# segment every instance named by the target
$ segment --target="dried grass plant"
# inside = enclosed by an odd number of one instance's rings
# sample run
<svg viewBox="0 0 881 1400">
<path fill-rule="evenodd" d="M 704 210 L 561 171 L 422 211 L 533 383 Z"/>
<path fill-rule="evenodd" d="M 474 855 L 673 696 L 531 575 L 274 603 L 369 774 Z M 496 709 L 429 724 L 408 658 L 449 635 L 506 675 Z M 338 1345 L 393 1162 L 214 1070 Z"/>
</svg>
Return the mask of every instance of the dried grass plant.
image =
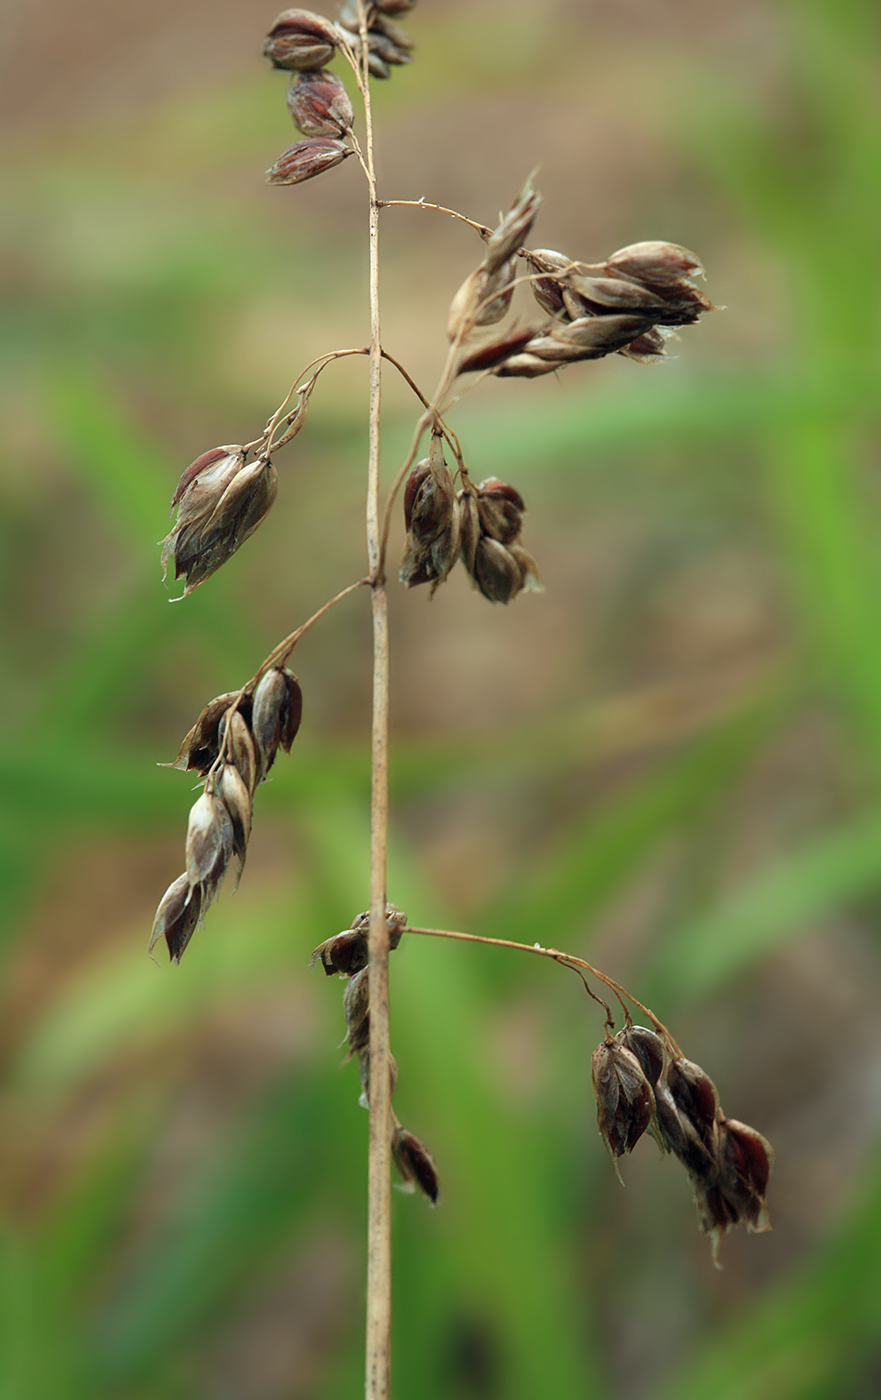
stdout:
<svg viewBox="0 0 881 1400">
<path fill-rule="evenodd" d="M 714 308 L 695 282 L 704 272 L 696 255 L 664 241 L 639 241 L 596 263 L 530 245 L 542 201 L 530 176 L 495 227 L 430 202 L 381 197 L 376 183 L 370 85 L 414 58 L 412 36 L 400 25 L 416 0 L 348 0 L 336 20 L 293 8 L 276 19 L 263 46 L 271 65 L 292 75 L 286 103 L 301 137 L 267 171 L 270 184 L 301 185 L 355 156 L 366 182 L 370 309 L 369 345 L 324 350 L 294 378 L 288 394 L 253 441 L 209 449 L 185 469 L 171 503 L 177 517 L 162 547 L 162 563 L 189 595 L 229 560 L 269 513 L 280 486 L 275 457 L 301 432 L 321 376 L 342 357 L 365 356 L 368 364 L 366 524 L 367 568 L 274 646 L 247 683 L 208 702 L 184 740 L 173 766 L 198 773 L 205 784 L 189 815 L 184 872 L 171 884 L 158 907 L 149 947 L 163 941 L 177 964 L 233 866 L 237 885 L 246 861 L 256 793 L 282 749 L 289 754 L 301 723 L 302 695 L 288 662 L 301 640 L 331 608 L 364 589 L 371 595 L 373 635 L 371 862 L 369 905 L 345 931 L 320 942 L 312 961 L 344 979 L 348 1055 L 358 1061 L 364 1102 L 370 1107 L 366 1391 L 371 1400 L 389 1395 L 391 1302 L 390 1195 L 393 1164 L 405 1186 L 438 1203 L 438 1172 L 427 1146 L 400 1123 L 391 1105 L 398 1071 L 389 1046 L 388 958 L 404 936 L 423 935 L 518 950 L 552 960 L 576 973 L 604 1016 L 603 1038 L 591 1062 L 600 1133 L 616 1166 L 646 1132 L 683 1164 L 715 1259 L 721 1237 L 736 1224 L 758 1232 L 769 1228 L 765 1197 L 773 1154 L 762 1134 L 724 1114 L 712 1079 L 686 1057 L 660 1019 L 613 978 L 581 959 L 551 947 L 489 939 L 479 934 L 420 927 L 389 902 L 387 889 L 389 713 L 388 563 L 393 520 L 402 503 L 405 538 L 398 574 L 401 584 L 431 597 L 460 563 L 484 600 L 503 605 L 541 587 L 538 566 L 522 541 L 525 504 L 516 487 L 492 476 L 475 484 L 451 420 L 457 401 L 488 377 L 533 379 L 614 354 L 645 364 L 664 358 L 668 338 Z M 435 391 L 426 395 L 381 340 L 378 239 L 383 211 L 395 205 L 432 211 L 470 226 L 483 249 L 479 263 L 452 297 L 446 330 L 447 348 Z M 382 361 L 403 377 L 419 404 L 410 450 L 383 495 L 380 467 Z M 332 61 L 339 62 L 362 106 L 357 135 L 353 102 Z"/>
</svg>

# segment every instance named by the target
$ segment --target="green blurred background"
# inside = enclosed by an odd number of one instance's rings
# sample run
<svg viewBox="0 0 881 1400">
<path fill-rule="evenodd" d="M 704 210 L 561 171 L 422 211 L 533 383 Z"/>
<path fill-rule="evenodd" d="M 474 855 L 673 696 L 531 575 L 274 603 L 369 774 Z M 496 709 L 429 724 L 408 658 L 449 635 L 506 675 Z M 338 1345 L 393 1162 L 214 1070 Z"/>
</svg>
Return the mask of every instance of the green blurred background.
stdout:
<svg viewBox="0 0 881 1400">
<path fill-rule="evenodd" d="M 491 223 L 535 165 L 546 203 L 531 241 L 593 261 L 638 238 L 667 238 L 698 250 L 720 312 L 684 335 L 674 362 L 649 369 L 616 357 L 540 383 L 488 383 L 452 415 L 475 479 L 498 474 L 521 489 L 546 591 L 494 609 L 455 575 L 434 599 L 393 590 L 392 897 L 415 922 L 553 944 L 591 958 L 649 1003 L 717 1082 L 724 1107 L 775 1143 L 771 1236 L 729 1236 L 715 1273 L 679 1168 L 642 1143 L 618 1183 L 596 1132 L 588 1069 L 602 1020 L 573 977 L 530 958 L 413 938 L 394 955 L 392 1003 L 400 1117 L 431 1146 L 443 1178 L 442 1208 L 395 1193 L 395 1394 L 402 1399 L 741 1400 L 876 1396 L 881 1385 L 881 959 L 881 665 L 877 447 L 881 145 L 878 8 L 869 0 L 424 1 L 409 19 L 418 61 L 375 92 L 383 195 L 433 199 Z M 339 1400 L 361 1393 L 366 1123 L 352 1066 L 342 1069 L 341 986 L 308 969 L 309 951 L 366 905 L 370 631 L 366 597 L 348 598 L 296 652 L 306 711 L 298 743 L 260 793 L 245 879 L 214 908 L 178 970 L 145 957 L 155 903 L 181 868 L 191 781 L 164 768 L 205 701 L 247 679 L 276 640 L 362 571 L 366 365 L 353 359 L 327 372 L 313 397 L 306 430 L 279 458 L 280 498 L 258 536 L 187 602 L 169 608 L 156 549 L 180 470 L 208 446 L 254 438 L 301 366 L 324 350 L 366 341 L 364 195 L 355 161 L 300 189 L 267 188 L 262 173 L 293 138 L 279 76 L 258 55 L 273 9 L 237 0 L 165 0 L 146 6 L 6 0 L 4 61 L 2 647 L 0 1131 L 0 1398 L 13 1400 Z M 430 390 L 443 360 L 446 304 L 481 252 L 471 231 L 435 214 L 390 209 L 384 217 L 384 342 Z M 391 477 L 414 422 L 414 399 L 386 375 L 385 464 Z"/>
</svg>

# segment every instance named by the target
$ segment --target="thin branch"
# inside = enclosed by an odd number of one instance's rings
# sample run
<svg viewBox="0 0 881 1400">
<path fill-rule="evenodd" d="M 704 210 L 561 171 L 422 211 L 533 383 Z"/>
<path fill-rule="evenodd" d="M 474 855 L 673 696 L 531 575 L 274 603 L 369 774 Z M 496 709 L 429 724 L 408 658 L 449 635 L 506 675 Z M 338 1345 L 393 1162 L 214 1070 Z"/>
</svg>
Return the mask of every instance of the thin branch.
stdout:
<svg viewBox="0 0 881 1400">
<path fill-rule="evenodd" d="M 487 946 L 521 951 L 548 958 L 573 971 L 585 972 L 612 990 L 626 1011 L 626 1002 L 631 1003 L 648 1018 L 655 1030 L 667 1040 L 671 1048 L 680 1057 L 682 1053 L 669 1031 L 650 1009 L 629 992 L 625 987 L 585 960 L 560 950 L 545 947 L 538 943 L 530 944 L 456 931 L 408 926 L 404 932 L 420 935 L 474 943 Z M 595 997 L 605 1008 L 608 1015 L 608 1008 L 600 998 Z"/>
<path fill-rule="evenodd" d="M 483 238 L 487 238 L 493 233 L 491 228 L 470 219 L 453 209 L 423 199 L 417 200 L 394 200 L 380 201 L 380 207 L 414 207 L 444 213 L 474 228 Z"/>
</svg>

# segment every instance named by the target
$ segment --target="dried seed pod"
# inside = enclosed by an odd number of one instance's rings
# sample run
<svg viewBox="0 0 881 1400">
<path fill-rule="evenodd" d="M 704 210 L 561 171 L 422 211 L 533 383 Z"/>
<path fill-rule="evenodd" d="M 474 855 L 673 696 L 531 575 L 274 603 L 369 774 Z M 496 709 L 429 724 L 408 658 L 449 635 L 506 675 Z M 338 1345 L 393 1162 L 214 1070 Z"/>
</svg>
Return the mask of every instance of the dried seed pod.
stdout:
<svg viewBox="0 0 881 1400">
<path fill-rule="evenodd" d="M 296 676 L 284 667 L 282 677 L 285 688 L 285 695 L 280 714 L 279 743 L 285 752 L 289 754 L 300 727 L 302 718 L 302 691 Z"/>
<path fill-rule="evenodd" d="M 583 308 L 580 313 L 606 314 L 609 310 L 622 311 L 664 311 L 665 301 L 661 296 L 636 281 L 621 278 L 590 276 L 577 272 L 577 265 L 568 275 L 569 286 L 577 295 Z"/>
<path fill-rule="evenodd" d="M 257 762 L 255 744 L 250 730 L 240 710 L 236 709 L 228 720 L 229 733 L 227 750 L 230 761 L 238 771 L 249 793 L 253 793 L 256 785 L 257 777 Z M 226 728 L 226 721 L 222 728 Z"/>
<path fill-rule="evenodd" d="M 161 900 L 154 919 L 148 950 L 150 953 L 160 937 L 165 939 L 172 963 L 178 964 L 200 920 L 202 905 L 201 888 L 191 886 L 185 872 L 170 886 Z"/>
<path fill-rule="evenodd" d="M 565 274 L 571 266 L 571 259 L 553 250 L 542 249 L 527 252 L 526 260 L 532 274 L 531 286 L 533 294 L 541 307 L 555 317 L 566 315 L 564 296 L 565 281 L 560 274 Z"/>
<path fill-rule="evenodd" d="M 469 349 L 460 360 L 457 367 L 457 374 L 461 374 L 496 368 L 518 355 L 525 345 L 538 334 L 542 333 L 542 328 L 526 326 L 518 329 L 513 329 L 485 341 L 473 349 Z"/>
<path fill-rule="evenodd" d="M 615 1041 L 604 1041 L 593 1053 L 591 1067 L 597 1110 L 598 1130 L 608 1149 L 620 1179 L 617 1161 L 624 1153 L 630 1153 L 638 1140 L 655 1124 L 655 1101 L 651 1086 L 636 1055 Z"/>
<path fill-rule="evenodd" d="M 338 165 L 354 153 L 352 148 L 334 138 L 317 136 L 297 143 L 284 152 L 266 173 L 266 182 L 277 185 L 292 185 L 312 178 Z"/>
<path fill-rule="evenodd" d="M 320 15 L 302 9 L 287 9 L 278 16 L 268 34 L 263 47 L 264 54 L 276 68 L 299 70 L 319 69 L 330 61 L 339 42 L 339 34 L 335 26 Z"/>
<path fill-rule="evenodd" d="M 524 185 L 513 205 L 487 240 L 485 266 L 489 274 L 493 274 L 510 258 L 517 253 L 534 222 L 542 201 L 540 195 L 533 190 L 530 176 Z"/>
<path fill-rule="evenodd" d="M 657 1032 L 641 1026 L 628 1024 L 615 1037 L 615 1041 L 637 1058 L 646 1077 L 653 1089 L 657 1084 L 665 1065 L 667 1054 L 664 1041 Z"/>
<path fill-rule="evenodd" d="M 611 275 L 626 275 L 650 287 L 666 288 L 683 283 L 692 283 L 695 277 L 705 277 L 705 271 L 699 259 L 690 251 L 680 246 L 661 241 L 643 241 L 618 250 L 609 257 L 604 265 Z"/>
<path fill-rule="evenodd" d="M 655 1089 L 658 1122 L 661 1136 L 666 1147 L 696 1176 L 714 1178 L 718 1156 L 719 1132 L 718 1128 L 719 1108 L 718 1094 L 711 1080 L 698 1066 L 682 1058 L 667 1062 Z"/>
<path fill-rule="evenodd" d="M 480 483 L 476 498 L 478 516 L 482 532 L 501 543 L 507 545 L 511 544 L 521 532 L 525 507 L 522 497 L 515 489 L 494 476 Z"/>
<path fill-rule="evenodd" d="M 364 967 L 348 980 L 344 996 L 344 1012 L 347 1029 L 346 1042 L 349 1048 L 349 1058 L 367 1050 L 369 1043 L 369 993 L 368 968 Z"/>
<path fill-rule="evenodd" d="M 556 362 L 552 360 L 543 359 L 536 355 L 524 351 L 508 358 L 497 368 L 492 372 L 499 377 L 513 377 L 534 378 L 543 376 L 563 368 L 566 362 Z"/>
<path fill-rule="evenodd" d="M 412 56 L 408 49 L 412 46 L 401 47 L 385 34 L 371 25 L 368 40 L 369 51 L 385 63 L 391 65 L 404 65 L 412 62 Z"/>
<path fill-rule="evenodd" d="M 338 137 L 351 130 L 354 119 L 354 112 L 347 90 L 338 76 L 329 70 L 321 69 L 299 74 L 293 81 L 287 93 L 287 104 L 293 120 L 300 130 L 308 137 L 326 136 Z"/>
<path fill-rule="evenodd" d="M 435 1164 L 424 1143 L 399 1124 L 394 1130 L 392 1140 L 392 1157 L 403 1181 L 403 1189 L 412 1191 L 415 1184 L 430 1201 L 432 1205 L 437 1205 L 439 1197 L 439 1182 Z"/>
<path fill-rule="evenodd" d="M 280 744 L 288 754 L 299 728 L 302 716 L 302 692 L 296 677 L 284 667 L 274 667 L 267 671 L 260 680 L 254 694 L 251 724 L 257 755 L 258 782 L 265 779 L 274 761 Z"/>
<path fill-rule="evenodd" d="M 415 465 L 405 485 L 403 504 L 407 535 L 399 573 L 400 582 L 408 588 L 430 582 L 432 596 L 440 584 L 444 581 L 458 558 L 460 546 L 460 522 L 458 504 L 451 474 L 443 458 L 440 435 L 433 433 L 431 455 Z"/>
<path fill-rule="evenodd" d="M 658 327 L 652 327 L 616 353 L 625 357 L 630 358 L 640 363 L 653 363 L 666 356 L 666 340 L 671 337 L 676 338 L 671 330 L 665 330 Z"/>
<path fill-rule="evenodd" d="M 447 333 L 450 340 L 467 337 L 471 330 L 477 327 L 496 324 L 505 317 L 511 306 L 517 269 L 517 259 L 511 257 L 492 273 L 482 266 L 475 270 L 462 284 L 453 298 L 448 315 Z"/>
<path fill-rule="evenodd" d="M 473 577 L 480 591 L 489 601 L 508 604 L 523 588 L 523 579 L 518 561 L 508 549 L 497 541 L 482 534 L 476 547 L 473 573 Z"/>
<path fill-rule="evenodd" d="M 164 578 L 170 558 L 174 561 L 174 578 L 186 577 L 184 598 L 225 563 L 264 519 L 275 499 L 278 487 L 277 473 L 268 458 L 260 458 L 246 466 L 240 449 L 224 458 L 217 460 L 194 476 L 185 486 L 183 477 L 174 499 L 177 506 L 177 518 L 173 529 L 163 542 L 161 557 Z"/>
<path fill-rule="evenodd" d="M 467 492 L 463 489 L 458 494 L 457 499 L 459 504 L 461 528 L 461 557 L 468 573 L 473 576 L 477 546 L 481 532 L 476 497 L 473 490 Z"/>
<path fill-rule="evenodd" d="M 184 739 L 172 766 L 186 771 L 196 770 L 206 775 L 218 757 L 222 723 L 230 707 L 239 698 L 239 692 L 230 692 L 215 698 L 205 706 L 194 725 Z"/>
<path fill-rule="evenodd" d="M 767 1187 L 774 1160 L 774 1152 L 769 1142 L 754 1129 L 743 1123 L 723 1117 L 721 1129 L 719 1190 L 736 1213 L 738 1223 L 744 1223 L 751 1232 L 763 1232 L 770 1229 L 766 1200 Z"/>
<path fill-rule="evenodd" d="M 543 588 L 538 570 L 537 564 L 533 556 L 518 543 L 515 542 L 507 546 L 508 551 L 516 563 L 520 577 L 520 591 L 531 592 L 542 592 Z"/>
<path fill-rule="evenodd" d="M 555 322 L 546 336 L 537 338 L 528 344 L 527 351 L 542 358 L 575 360 L 601 358 L 626 346 L 651 326 L 646 317 L 629 314 L 610 314 L 601 316 L 585 316 L 566 323 Z"/>
<path fill-rule="evenodd" d="M 355 917 L 349 929 L 324 942 L 315 949 L 310 960 L 311 967 L 320 959 L 327 975 L 342 973 L 350 976 L 368 965 L 368 941 L 370 917 L 369 911 L 364 911 Z M 386 920 L 389 952 L 397 948 L 407 921 L 407 916 L 390 903 L 386 905 Z"/>
<path fill-rule="evenodd" d="M 233 832 L 232 849 L 238 860 L 237 887 L 245 862 L 248 842 L 251 831 L 253 808 L 251 793 L 238 769 L 231 763 L 225 763 L 222 768 L 217 786 L 217 795 L 225 807 L 231 820 Z"/>
<path fill-rule="evenodd" d="M 728 1230 L 742 1223 L 751 1232 L 764 1232 L 771 1228 L 765 1196 L 774 1156 L 772 1147 L 760 1134 L 746 1125 L 723 1119 L 716 1170 L 700 1174 L 690 1173 L 690 1181 L 701 1230 L 710 1237 L 714 1265 L 719 1268 L 718 1255 L 719 1242 Z"/>
<path fill-rule="evenodd" d="M 400 49 L 407 51 L 414 49 L 415 45 L 413 40 L 402 27 L 382 13 L 376 12 L 370 20 L 370 32 L 382 34 L 396 45 Z"/>
<path fill-rule="evenodd" d="M 225 805 L 213 793 L 205 790 L 190 810 L 186 843 L 186 869 L 190 886 L 204 885 L 206 898 L 203 902 L 203 910 L 207 908 L 221 882 L 232 853 L 234 836 L 232 820 Z"/>
</svg>

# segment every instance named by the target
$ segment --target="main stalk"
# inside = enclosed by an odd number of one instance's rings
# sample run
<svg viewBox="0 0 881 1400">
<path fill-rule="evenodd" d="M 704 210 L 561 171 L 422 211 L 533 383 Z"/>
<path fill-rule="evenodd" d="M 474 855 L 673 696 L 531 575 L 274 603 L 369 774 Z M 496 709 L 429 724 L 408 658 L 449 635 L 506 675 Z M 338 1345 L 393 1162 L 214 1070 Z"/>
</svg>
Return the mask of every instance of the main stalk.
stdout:
<svg viewBox="0 0 881 1400">
<path fill-rule="evenodd" d="M 379 288 L 379 207 L 376 191 L 369 81 L 365 62 L 363 86 L 366 137 L 365 160 L 369 191 L 369 285 L 371 334 L 369 364 L 369 449 L 366 523 L 369 570 L 372 584 L 373 664 L 370 920 L 369 933 L 369 986 L 370 1008 L 369 1049 L 369 1094 L 368 1241 L 365 1400 L 388 1400 L 390 1387 L 391 1269 L 391 1100 L 388 995 L 388 935 L 385 915 L 388 835 L 388 728 L 389 672 L 387 596 L 381 562 L 381 532 L 379 495 L 381 364 Z M 362 52 L 367 53 L 366 16 L 361 5 Z"/>
</svg>

